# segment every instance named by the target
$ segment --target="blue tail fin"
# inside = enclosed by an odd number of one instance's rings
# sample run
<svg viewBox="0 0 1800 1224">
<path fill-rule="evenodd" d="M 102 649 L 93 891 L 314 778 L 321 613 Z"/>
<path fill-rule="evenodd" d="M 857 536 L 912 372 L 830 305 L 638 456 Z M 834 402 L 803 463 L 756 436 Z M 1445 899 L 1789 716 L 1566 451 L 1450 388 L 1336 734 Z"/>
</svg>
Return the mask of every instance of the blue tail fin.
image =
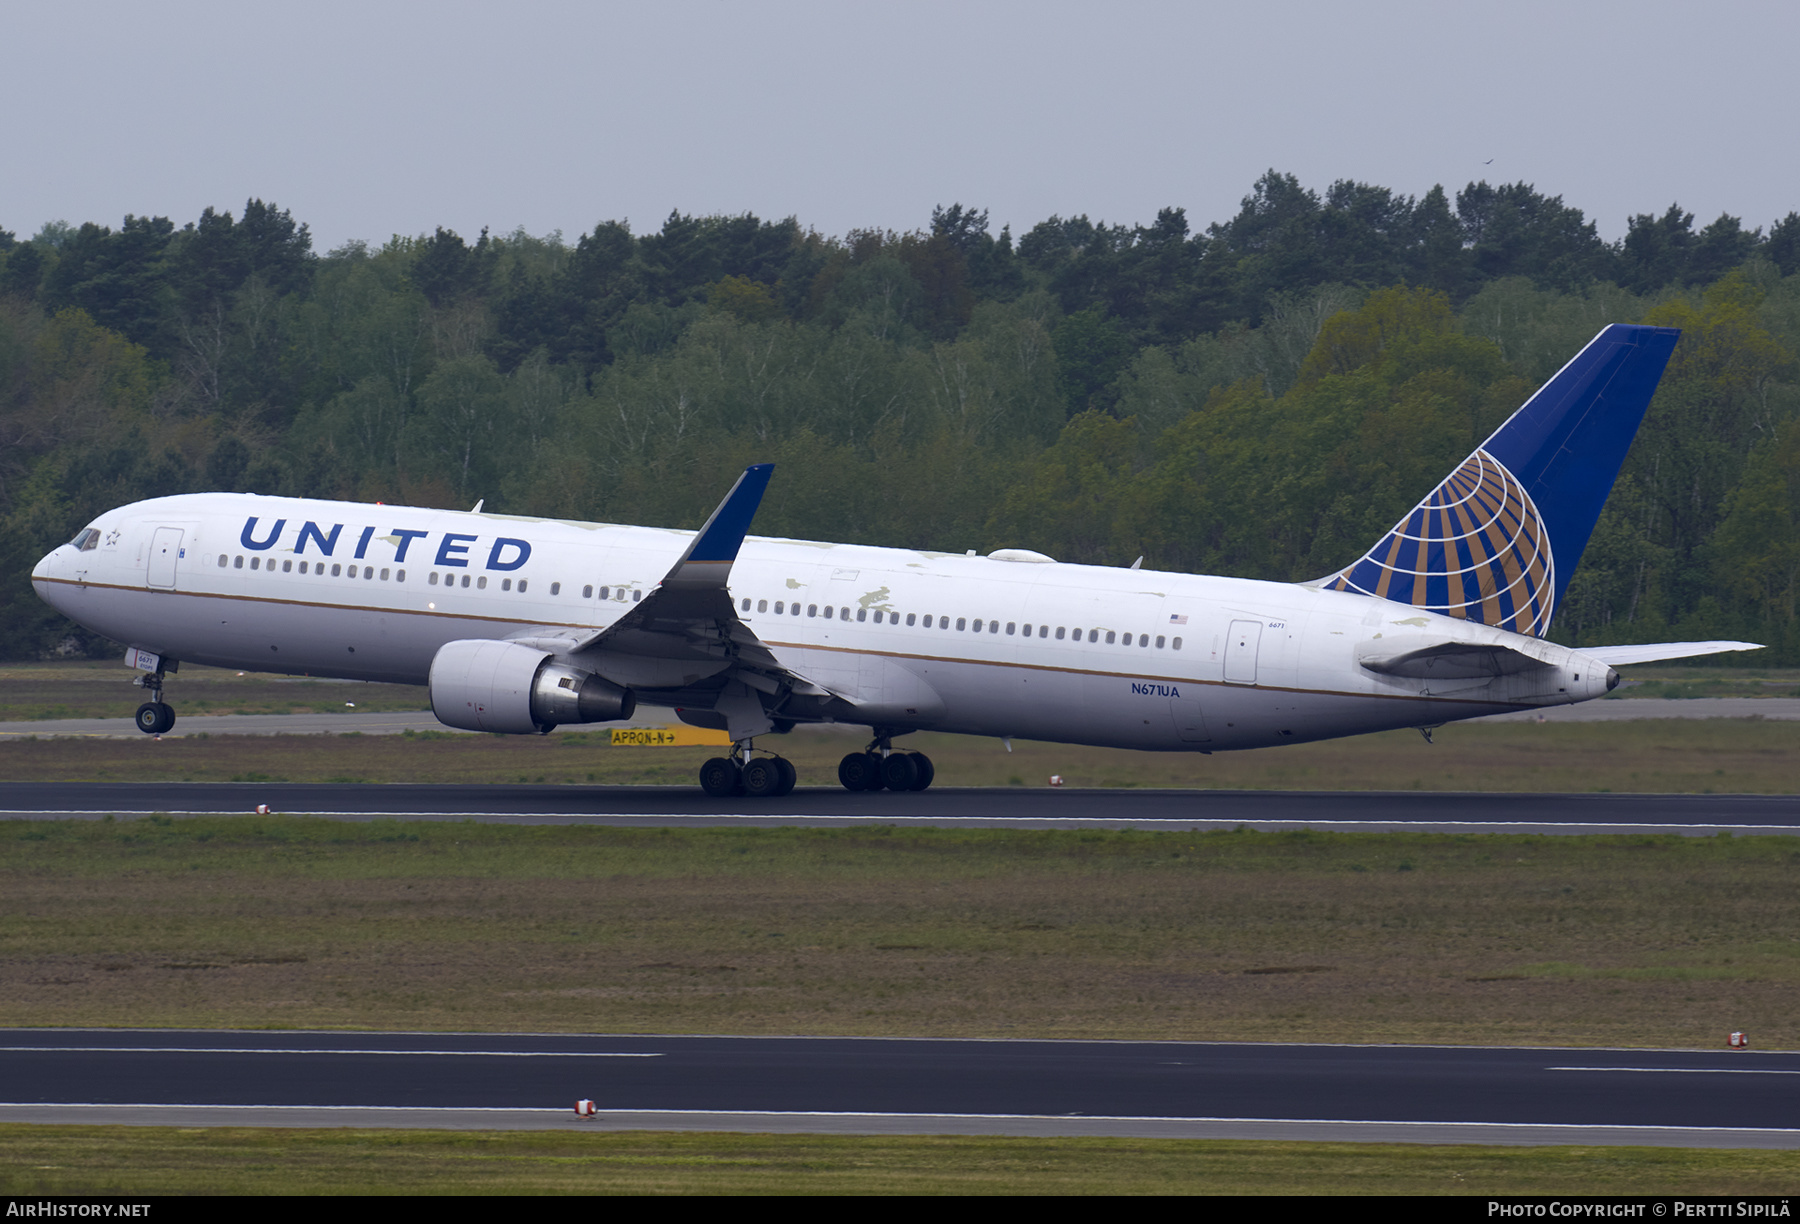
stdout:
<svg viewBox="0 0 1800 1224">
<path fill-rule="evenodd" d="M 1602 331 L 1360 561 L 1321 582 L 1328 589 L 1359 592 L 1526 634 L 1543 637 L 1582 554 L 1680 333 L 1678 329 L 1613 324 Z"/>
</svg>

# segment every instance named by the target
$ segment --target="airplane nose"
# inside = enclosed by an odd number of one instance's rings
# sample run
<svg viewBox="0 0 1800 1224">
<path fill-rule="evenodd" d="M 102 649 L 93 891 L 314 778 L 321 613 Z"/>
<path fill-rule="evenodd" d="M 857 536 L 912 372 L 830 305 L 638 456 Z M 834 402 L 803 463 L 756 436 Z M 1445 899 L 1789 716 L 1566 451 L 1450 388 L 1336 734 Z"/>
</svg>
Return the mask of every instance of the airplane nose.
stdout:
<svg viewBox="0 0 1800 1224">
<path fill-rule="evenodd" d="M 36 581 L 45 580 L 53 576 L 57 554 L 60 548 L 44 556 L 34 567 L 32 573 L 32 580 Z"/>
</svg>

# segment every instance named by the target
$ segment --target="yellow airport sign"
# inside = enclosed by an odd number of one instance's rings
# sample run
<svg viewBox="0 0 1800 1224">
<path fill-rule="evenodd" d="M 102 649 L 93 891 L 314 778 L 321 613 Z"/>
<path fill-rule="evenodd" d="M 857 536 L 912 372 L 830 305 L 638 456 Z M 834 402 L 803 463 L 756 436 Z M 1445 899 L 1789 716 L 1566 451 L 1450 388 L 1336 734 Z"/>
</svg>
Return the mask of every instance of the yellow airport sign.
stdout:
<svg viewBox="0 0 1800 1224">
<path fill-rule="evenodd" d="M 682 746 L 727 746 L 732 742 L 725 731 L 683 725 L 679 727 L 640 727 L 616 728 L 611 731 L 611 746 L 665 747 Z"/>
</svg>

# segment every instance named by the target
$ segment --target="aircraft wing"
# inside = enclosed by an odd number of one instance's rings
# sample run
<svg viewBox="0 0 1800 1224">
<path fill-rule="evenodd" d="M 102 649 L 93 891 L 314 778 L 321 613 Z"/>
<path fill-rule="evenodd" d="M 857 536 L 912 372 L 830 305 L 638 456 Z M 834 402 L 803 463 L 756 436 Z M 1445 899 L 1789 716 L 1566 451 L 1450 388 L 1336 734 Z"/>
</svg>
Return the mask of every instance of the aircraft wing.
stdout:
<svg viewBox="0 0 1800 1224">
<path fill-rule="evenodd" d="M 1617 666 L 1699 656 L 1724 652 L 1763 649 L 1763 645 L 1737 641 L 1705 641 L 1707 642 L 1661 643 L 1580 648 L 1580 653 L 1610 666 Z"/>
<path fill-rule="evenodd" d="M 734 736 L 762 733 L 772 725 L 759 694 L 778 695 L 787 692 L 822 698 L 830 693 L 785 667 L 737 614 L 728 589 L 731 570 L 771 476 L 773 464 L 758 464 L 747 468 L 661 582 L 610 627 L 579 637 L 522 637 L 521 642 L 546 647 L 617 684 L 640 690 L 683 690 L 723 675 L 725 683 L 713 708 L 725 714 Z"/>
</svg>

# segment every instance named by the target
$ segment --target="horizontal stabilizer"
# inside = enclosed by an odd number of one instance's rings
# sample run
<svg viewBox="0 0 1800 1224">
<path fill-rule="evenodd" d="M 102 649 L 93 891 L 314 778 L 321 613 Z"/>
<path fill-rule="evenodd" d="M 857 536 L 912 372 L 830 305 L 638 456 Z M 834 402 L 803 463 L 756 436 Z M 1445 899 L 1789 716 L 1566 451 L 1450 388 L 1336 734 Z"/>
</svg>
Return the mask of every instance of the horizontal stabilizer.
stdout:
<svg viewBox="0 0 1800 1224">
<path fill-rule="evenodd" d="M 1700 656 L 1717 653 L 1763 649 L 1763 645 L 1737 641 L 1705 641 L 1707 642 L 1661 643 L 1582 648 L 1579 653 L 1609 666 L 1618 666 Z"/>
<path fill-rule="evenodd" d="M 1551 665 L 1546 661 L 1510 647 L 1440 639 L 1413 640 L 1405 642 L 1365 643 L 1358 651 L 1358 663 L 1366 669 L 1385 675 L 1409 678 L 1454 679 L 1489 677 L 1512 674 Z"/>
</svg>

